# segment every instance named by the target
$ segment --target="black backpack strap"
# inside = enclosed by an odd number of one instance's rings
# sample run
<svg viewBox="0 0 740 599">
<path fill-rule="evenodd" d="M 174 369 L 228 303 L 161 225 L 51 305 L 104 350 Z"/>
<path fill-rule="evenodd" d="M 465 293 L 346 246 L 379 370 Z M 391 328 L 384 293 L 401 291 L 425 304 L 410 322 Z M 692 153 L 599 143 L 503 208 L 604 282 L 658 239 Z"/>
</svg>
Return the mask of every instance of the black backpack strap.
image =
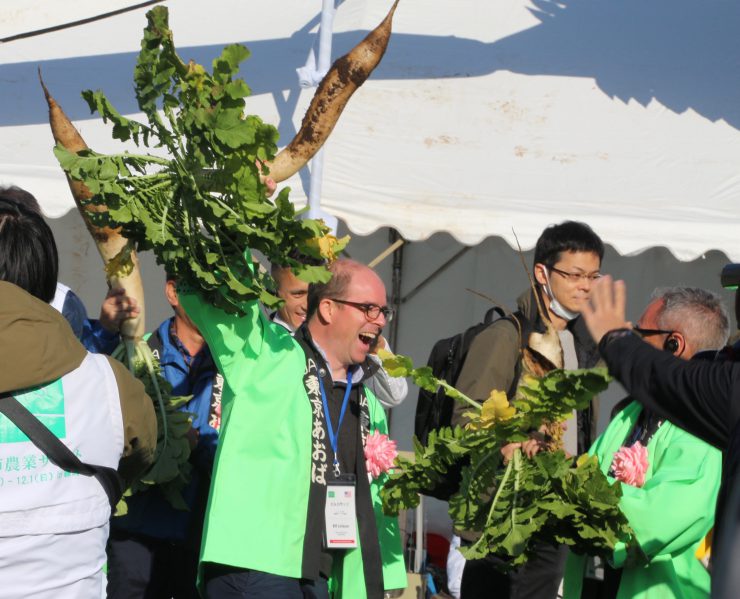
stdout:
<svg viewBox="0 0 740 599">
<path fill-rule="evenodd" d="M 48 457 L 49 461 L 65 471 L 94 477 L 99 481 L 108 497 L 112 510 L 114 510 L 124 491 L 123 481 L 117 471 L 112 468 L 84 463 L 64 444 L 35 416 L 14 397 L 8 393 L 1 393 L 0 398 L 0 412 L 13 422 L 29 439 L 32 443 Z"/>
<path fill-rule="evenodd" d="M 518 360 L 516 359 L 514 377 L 507 393 L 508 400 L 512 400 L 515 396 L 522 369 L 522 352 L 527 347 L 530 330 L 528 322 L 520 310 L 506 316 L 506 318 L 511 321 L 513 326 L 515 326 L 519 334 L 520 343 Z"/>
<path fill-rule="evenodd" d="M 507 318 L 508 316 L 504 309 L 498 306 L 494 306 L 485 313 L 483 324 L 490 324 L 494 321 L 494 317 L 501 318 Z"/>
</svg>

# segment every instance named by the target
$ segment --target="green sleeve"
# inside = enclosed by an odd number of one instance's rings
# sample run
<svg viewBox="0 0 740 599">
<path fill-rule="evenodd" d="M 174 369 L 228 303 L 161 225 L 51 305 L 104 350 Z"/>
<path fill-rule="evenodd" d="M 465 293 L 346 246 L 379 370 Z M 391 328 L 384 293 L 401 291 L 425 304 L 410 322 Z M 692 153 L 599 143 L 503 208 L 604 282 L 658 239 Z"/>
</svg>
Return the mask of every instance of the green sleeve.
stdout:
<svg viewBox="0 0 740 599">
<path fill-rule="evenodd" d="M 623 483 L 622 488 L 623 495 L 620 505 L 634 531 L 641 549 L 649 561 L 671 556 L 691 548 L 698 543 L 712 526 L 714 519 L 714 509 L 721 476 L 721 452 L 671 424 L 665 423 L 673 429 L 656 447 L 650 458 L 652 465 L 652 475 L 640 489 Z M 624 545 L 617 545 L 613 559 L 615 567 L 623 567 L 628 554 Z"/>
<path fill-rule="evenodd" d="M 382 502 L 379 496 L 380 490 L 387 479 L 387 475 L 383 475 L 377 480 L 371 482 L 371 494 L 375 513 L 382 558 L 384 585 L 385 590 L 405 588 L 407 584 L 407 579 L 398 518 L 385 515 L 382 510 Z M 385 412 L 377 399 L 372 394 L 368 393 L 369 408 L 372 430 L 376 430 L 383 434 L 388 434 L 388 426 Z"/>
<path fill-rule="evenodd" d="M 243 304 L 246 315 L 230 314 L 205 302 L 198 293 L 188 289 L 178 288 L 178 299 L 188 315 L 200 332 L 209 348 L 219 370 L 228 380 L 236 362 L 237 368 L 241 363 L 239 356 L 259 356 L 263 335 L 262 313 L 256 300 Z"/>
</svg>

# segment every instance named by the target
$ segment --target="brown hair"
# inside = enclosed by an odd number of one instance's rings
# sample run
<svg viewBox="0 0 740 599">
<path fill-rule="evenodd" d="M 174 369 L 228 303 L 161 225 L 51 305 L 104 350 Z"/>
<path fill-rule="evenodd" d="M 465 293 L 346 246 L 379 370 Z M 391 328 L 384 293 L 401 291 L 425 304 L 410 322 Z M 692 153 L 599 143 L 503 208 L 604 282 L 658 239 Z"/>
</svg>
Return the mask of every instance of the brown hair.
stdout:
<svg viewBox="0 0 740 599">
<path fill-rule="evenodd" d="M 331 279 L 325 283 L 313 283 L 309 285 L 307 305 L 307 319 L 310 319 L 317 310 L 321 301 L 326 298 L 333 298 L 342 299 L 346 293 L 350 285 L 354 273 L 359 270 L 366 267 L 360 263 L 353 260 L 345 259 L 340 259 L 327 266 L 332 275 Z"/>
</svg>

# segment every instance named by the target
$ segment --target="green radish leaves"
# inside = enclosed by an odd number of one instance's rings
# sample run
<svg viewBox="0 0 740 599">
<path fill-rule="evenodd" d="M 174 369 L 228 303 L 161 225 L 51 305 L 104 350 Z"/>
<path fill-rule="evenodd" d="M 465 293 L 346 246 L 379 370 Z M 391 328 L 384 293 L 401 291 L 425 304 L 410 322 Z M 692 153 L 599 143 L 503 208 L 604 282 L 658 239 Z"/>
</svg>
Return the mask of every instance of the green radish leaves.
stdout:
<svg viewBox="0 0 740 599">
<path fill-rule="evenodd" d="M 299 220 L 285 188 L 273 199 L 267 198 L 265 163 L 275 158 L 278 131 L 255 115 L 245 115 L 245 98 L 251 93 L 245 82 L 236 77 L 241 63 L 249 56 L 249 51 L 238 43 L 227 46 L 213 62 L 211 73 L 195 62 L 185 63 L 176 53 L 166 7 L 158 6 L 149 12 L 134 76 L 135 95 L 147 122 L 138 122 L 121 115 L 101 91 L 84 91 L 83 97 L 91 109 L 112 125 L 113 138 L 156 149 L 156 153 L 102 155 L 91 150 L 73 154 L 58 146 L 54 151 L 63 169 L 74 179 L 84 182 L 94 195 L 89 204 L 105 204 L 110 213 L 91 217 L 96 225 L 122 227 L 122 234 L 135 242 L 137 250 L 153 250 L 159 263 L 182 283 L 199 290 L 212 303 L 229 312 L 239 312 L 246 301 L 260 299 L 273 307 L 279 300 L 267 291 L 267 278 L 253 274 L 246 249 L 257 250 L 269 260 L 292 267 L 296 275 L 307 281 L 325 281 L 330 277 L 324 266 L 310 266 L 335 257 L 348 241 L 335 239 L 321 221 Z"/>
<path fill-rule="evenodd" d="M 191 452 L 191 438 L 189 434 L 193 415 L 179 409 L 192 398 L 172 396 L 172 385 L 162 376 L 160 364 L 145 341 L 140 341 L 132 345 L 122 344 L 115 351 L 112 357 L 130 362 L 133 374 L 143 383 L 146 392 L 152 400 L 157 422 L 158 438 L 153 462 L 149 469 L 133 482 L 117 506 L 116 515 L 123 515 L 127 513 L 126 498 L 138 492 L 148 490 L 155 484 L 171 505 L 177 509 L 189 509 L 182 496 L 182 491 L 190 480 L 191 464 L 189 460 Z"/>
<path fill-rule="evenodd" d="M 448 395 L 471 406 L 468 427 L 444 428 L 430 433 L 426 448 L 415 440 L 414 460 L 397 459 L 398 468 L 391 476 L 381 492 L 385 512 L 391 514 L 418 506 L 420 494 L 438 489 L 456 469 L 460 471 L 460 486 L 449 500 L 449 512 L 456 529 L 480 532 L 476 542 L 460 550 L 467 559 L 477 559 L 492 554 L 502 558 L 502 569 L 515 568 L 537 555 L 537 543 L 566 544 L 575 552 L 610 557 L 617 542 L 629 542 L 633 533 L 619 507 L 621 483 L 610 484 L 600 469 L 596 458 L 585 455 L 575 462 L 554 445 L 528 459 L 516 448 L 509 463 L 505 463 L 501 451 L 506 444 L 528 440 L 531 431 L 558 429 L 574 410 L 587 408 L 594 394 L 604 390 L 610 380 L 605 368 L 572 371 L 554 370 L 540 378 L 524 377 L 512 402 L 501 391 L 494 391 L 481 406 L 443 381 L 435 378 L 428 367 L 416 369 L 408 357 L 379 352 L 385 368 L 392 376 L 411 376 L 416 384 L 434 392 L 441 386 Z"/>
</svg>

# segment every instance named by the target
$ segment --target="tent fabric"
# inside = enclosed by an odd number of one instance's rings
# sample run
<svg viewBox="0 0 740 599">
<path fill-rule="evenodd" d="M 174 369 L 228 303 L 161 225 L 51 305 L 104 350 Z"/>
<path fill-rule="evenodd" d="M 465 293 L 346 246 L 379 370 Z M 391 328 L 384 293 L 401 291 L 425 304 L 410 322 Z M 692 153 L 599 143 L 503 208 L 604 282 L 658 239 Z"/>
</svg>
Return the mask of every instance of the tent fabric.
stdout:
<svg viewBox="0 0 740 599">
<path fill-rule="evenodd" d="M 658 0 L 648 3 L 637 0 L 462 0 L 430 3 L 426 0 L 402 0 L 395 15 L 393 36 L 382 64 L 351 100 L 325 149 L 322 208 L 344 220 L 355 233 L 364 234 L 392 225 L 408 240 L 421 240 L 443 230 L 469 246 L 491 236 L 501 236 L 513 246 L 531 247 L 545 225 L 571 218 L 586 221 L 623 255 L 662 245 L 684 261 L 716 248 L 740 262 L 738 199 L 740 190 L 740 37 L 736 33 L 740 4 L 731 0 Z M 99 151 L 118 151 L 107 127 L 88 111 L 78 92 L 84 88 L 103 89 L 125 115 L 137 115 L 131 78 L 144 20 L 144 9 L 62 31 L 0 45 L 0 140 L 0 184 L 16 183 L 37 194 L 49 216 L 60 216 L 73 207 L 65 182 L 53 158 L 44 102 L 36 80 L 36 67 L 41 65 L 48 87 L 81 130 L 89 145 Z M 321 0 L 282 0 L 262 5 L 231 0 L 209 2 L 205 20 L 203 4 L 192 0 L 168 1 L 175 40 L 183 58 L 209 64 L 227 42 L 244 42 L 253 53 L 241 71 L 253 92 L 247 109 L 277 126 L 286 144 L 298 128 L 314 90 L 301 90 L 295 70 L 303 66 L 318 33 Z M 119 1 L 81 2 L 63 8 L 38 0 L 13 0 L 0 27 L 0 38 L 119 8 L 129 3 Z M 391 0 L 347 0 L 339 3 L 334 23 L 333 56 L 344 54 L 384 17 Z M 305 203 L 310 175 L 307 168 L 287 182 L 297 203 Z"/>
</svg>

